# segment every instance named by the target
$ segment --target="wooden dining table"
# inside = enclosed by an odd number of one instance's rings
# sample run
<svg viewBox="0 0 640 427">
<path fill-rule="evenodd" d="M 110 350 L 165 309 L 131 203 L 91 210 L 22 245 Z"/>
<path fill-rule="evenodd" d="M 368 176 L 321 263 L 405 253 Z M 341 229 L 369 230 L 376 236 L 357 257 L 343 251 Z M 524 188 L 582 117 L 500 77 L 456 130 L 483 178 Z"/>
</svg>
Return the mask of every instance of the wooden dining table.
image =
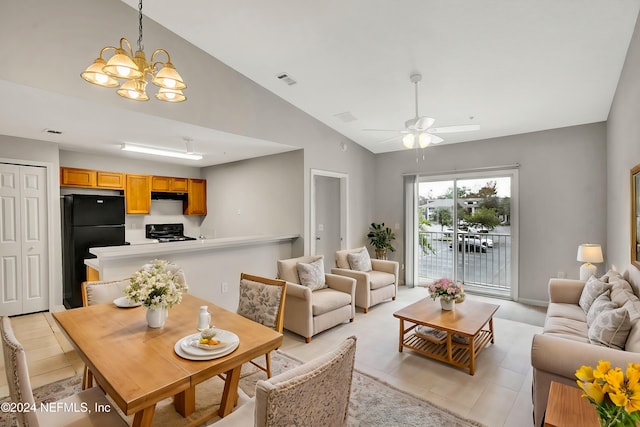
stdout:
<svg viewBox="0 0 640 427">
<path fill-rule="evenodd" d="M 226 372 L 224 388 L 218 413 L 222 417 L 230 413 L 237 402 L 240 373 L 242 365 L 281 346 L 283 337 L 280 333 L 192 295 L 185 294 L 181 303 L 172 307 L 164 327 L 155 329 L 147 326 L 145 309 L 141 307 L 129 308 L 118 308 L 113 302 L 72 309 L 53 313 L 54 318 L 98 383 L 126 415 L 134 414 L 134 426 L 151 426 L 156 403 L 166 398 L 175 396 L 174 405 L 177 412 L 186 417 L 195 411 L 195 385 L 217 375 Z M 215 327 L 235 333 L 239 338 L 239 346 L 232 353 L 216 359 L 192 361 L 178 356 L 174 350 L 174 345 L 184 337 L 196 333 L 199 309 L 203 305 L 207 305 Z"/>
</svg>

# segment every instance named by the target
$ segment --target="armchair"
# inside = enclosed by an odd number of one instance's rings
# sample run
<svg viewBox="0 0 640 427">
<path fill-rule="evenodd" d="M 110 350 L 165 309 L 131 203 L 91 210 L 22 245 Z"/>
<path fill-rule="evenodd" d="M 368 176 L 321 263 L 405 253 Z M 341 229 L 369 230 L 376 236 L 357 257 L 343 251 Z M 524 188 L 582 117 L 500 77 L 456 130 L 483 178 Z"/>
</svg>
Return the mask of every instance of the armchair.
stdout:
<svg viewBox="0 0 640 427">
<path fill-rule="evenodd" d="M 395 261 L 373 259 L 369 259 L 370 263 L 371 269 L 367 271 L 360 271 L 352 267 L 349 260 L 349 254 L 355 255 L 362 254 L 365 259 L 369 257 L 366 247 L 354 249 L 336 251 L 335 256 L 336 268 L 331 269 L 332 274 L 350 277 L 356 279 L 355 305 L 363 309 L 366 314 L 369 308 L 389 298 L 396 300 L 399 271 L 399 263 Z M 366 269 L 369 267 L 356 266 L 354 262 L 353 267 L 357 267 L 361 269 Z"/>
<path fill-rule="evenodd" d="M 286 302 L 284 312 L 284 328 L 305 337 L 307 344 L 311 341 L 312 336 L 348 320 L 352 322 L 355 316 L 355 292 L 356 282 L 353 278 L 324 273 L 323 256 L 315 257 L 306 256 L 277 261 L 278 278 L 287 282 L 286 291 Z M 309 281 L 304 274 L 302 280 L 297 269 L 310 266 L 315 268 L 315 278 L 318 286 L 309 286 Z"/>
</svg>

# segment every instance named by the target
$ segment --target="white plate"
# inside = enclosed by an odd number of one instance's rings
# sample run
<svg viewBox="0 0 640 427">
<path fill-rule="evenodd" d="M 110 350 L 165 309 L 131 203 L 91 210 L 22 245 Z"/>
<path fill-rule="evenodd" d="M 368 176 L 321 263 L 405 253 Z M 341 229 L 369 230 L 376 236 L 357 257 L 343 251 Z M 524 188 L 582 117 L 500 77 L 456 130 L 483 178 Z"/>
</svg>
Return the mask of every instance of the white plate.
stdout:
<svg viewBox="0 0 640 427">
<path fill-rule="evenodd" d="M 127 297 L 125 296 L 117 298 L 113 300 L 113 302 L 117 307 L 124 308 L 129 308 L 141 306 L 143 304 L 140 302 L 136 302 L 132 301 Z"/>
<path fill-rule="evenodd" d="M 234 351 L 239 346 L 239 337 L 235 334 L 229 331 L 219 329 L 216 337 L 227 344 L 223 347 L 216 347 L 212 350 L 204 349 L 190 345 L 192 341 L 199 339 L 200 333 L 187 336 L 177 341 L 174 346 L 174 350 L 180 357 L 191 360 L 209 360 L 222 357 Z"/>
</svg>

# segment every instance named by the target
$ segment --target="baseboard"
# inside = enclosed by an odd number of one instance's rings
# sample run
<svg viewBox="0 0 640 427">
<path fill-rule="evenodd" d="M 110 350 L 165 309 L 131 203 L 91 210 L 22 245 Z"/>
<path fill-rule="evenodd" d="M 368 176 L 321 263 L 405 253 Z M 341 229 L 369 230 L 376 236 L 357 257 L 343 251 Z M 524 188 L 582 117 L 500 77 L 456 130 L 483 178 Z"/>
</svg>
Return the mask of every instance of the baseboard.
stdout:
<svg viewBox="0 0 640 427">
<path fill-rule="evenodd" d="M 517 302 L 521 303 L 535 306 L 548 307 L 548 301 L 543 301 L 531 299 L 522 298 L 518 298 Z"/>
</svg>

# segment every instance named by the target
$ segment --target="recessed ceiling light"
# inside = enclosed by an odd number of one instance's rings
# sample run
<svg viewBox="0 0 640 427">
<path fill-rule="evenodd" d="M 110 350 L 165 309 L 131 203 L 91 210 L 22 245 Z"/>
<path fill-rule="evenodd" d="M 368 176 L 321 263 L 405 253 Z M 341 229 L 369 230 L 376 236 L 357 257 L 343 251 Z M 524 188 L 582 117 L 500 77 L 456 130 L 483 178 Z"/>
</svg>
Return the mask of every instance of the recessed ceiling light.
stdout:
<svg viewBox="0 0 640 427">
<path fill-rule="evenodd" d="M 197 154 L 187 154 L 189 153 L 161 149 L 150 147 L 128 144 L 130 143 L 125 143 L 120 146 L 122 151 L 136 152 L 140 153 L 170 157 L 187 159 L 192 160 L 201 160 L 204 156 Z"/>
</svg>

